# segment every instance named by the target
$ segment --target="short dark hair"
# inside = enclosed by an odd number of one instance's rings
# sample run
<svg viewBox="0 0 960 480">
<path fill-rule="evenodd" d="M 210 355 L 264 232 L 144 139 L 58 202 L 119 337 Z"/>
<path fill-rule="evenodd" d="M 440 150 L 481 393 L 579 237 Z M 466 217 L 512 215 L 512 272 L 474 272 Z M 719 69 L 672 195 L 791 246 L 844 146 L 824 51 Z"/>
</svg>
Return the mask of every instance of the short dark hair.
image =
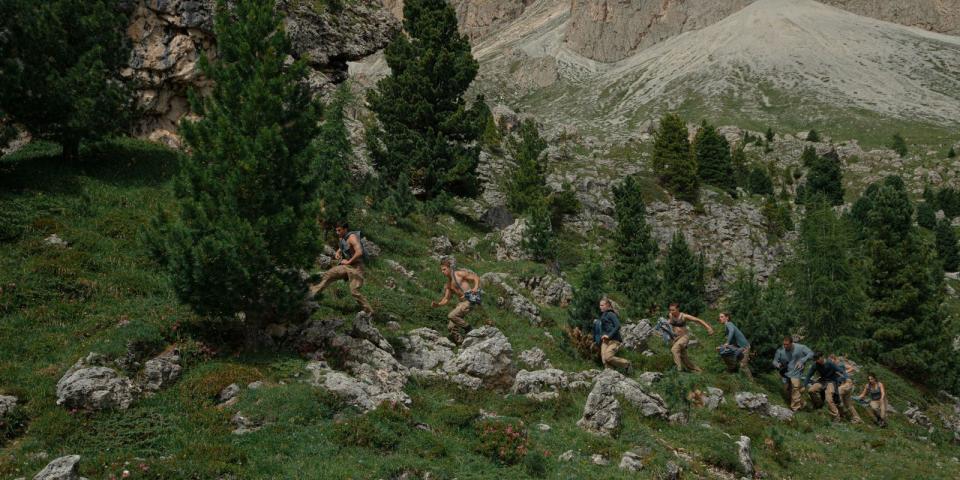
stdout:
<svg viewBox="0 0 960 480">
<path fill-rule="evenodd" d="M 673 302 L 669 304 L 669 307 L 679 308 L 680 304 L 677 302 Z"/>
<path fill-rule="evenodd" d="M 783 341 L 791 343 L 793 343 L 793 337 L 789 335 L 788 335 L 783 338 Z"/>
<path fill-rule="evenodd" d="M 344 220 L 339 220 L 341 221 L 338 221 L 334 224 L 336 228 L 342 228 L 348 230 L 350 229 L 349 224 L 348 222 Z"/>
<path fill-rule="evenodd" d="M 875 373 L 871 371 L 868 371 L 867 374 L 868 378 L 871 377 L 879 381 L 879 379 Z"/>
<path fill-rule="evenodd" d="M 822 358 L 823 358 L 824 354 L 823 353 L 818 351 L 814 353 L 814 360 L 818 360 Z"/>
</svg>

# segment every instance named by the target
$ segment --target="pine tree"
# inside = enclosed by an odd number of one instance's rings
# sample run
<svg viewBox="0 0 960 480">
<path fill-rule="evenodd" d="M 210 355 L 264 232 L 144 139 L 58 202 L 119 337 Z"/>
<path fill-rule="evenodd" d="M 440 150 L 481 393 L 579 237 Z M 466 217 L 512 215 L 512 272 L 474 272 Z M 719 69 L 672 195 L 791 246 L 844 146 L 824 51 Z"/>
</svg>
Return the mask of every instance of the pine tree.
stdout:
<svg viewBox="0 0 960 480">
<path fill-rule="evenodd" d="M 336 221 L 349 221 L 358 205 L 358 196 L 353 186 L 349 167 L 352 160 L 352 148 L 344 119 L 344 109 L 350 98 L 349 91 L 344 87 L 340 87 L 326 110 L 324 122 L 320 132 L 320 140 L 316 146 L 318 155 L 326 160 L 323 169 L 318 172 L 320 179 L 320 196 L 323 207 L 322 217 L 326 226 L 331 228 Z"/>
<path fill-rule="evenodd" d="M 526 120 L 521 125 L 518 131 L 519 139 L 511 142 L 516 167 L 510 176 L 506 188 L 508 206 L 515 214 L 523 214 L 533 207 L 543 202 L 549 193 L 543 163 L 540 158 L 547 145 L 540 135 L 536 124 L 531 120 Z"/>
<path fill-rule="evenodd" d="M 772 369 L 770 361 L 784 336 L 793 333 L 791 329 L 796 327 L 792 323 L 793 319 L 799 318 L 799 312 L 784 283 L 774 280 L 765 288 L 755 281 L 753 271 L 738 271 L 730 288 L 730 294 L 728 298 L 727 309 L 736 325 L 744 332 L 751 344 L 754 359 L 750 364 L 757 371 L 768 371 Z"/>
<path fill-rule="evenodd" d="M 416 208 L 416 200 L 410 188 L 409 181 L 405 173 L 402 173 L 394 183 L 386 197 L 381 202 L 380 208 L 387 216 L 389 221 L 394 224 L 401 220 L 406 218 L 414 212 Z"/>
<path fill-rule="evenodd" d="M 544 200 L 528 208 L 527 227 L 521 243 L 522 248 L 537 261 L 545 261 L 555 259 L 557 254 L 555 235 L 551 225 L 551 216 L 550 211 Z"/>
<path fill-rule="evenodd" d="M 615 215 L 617 222 L 615 237 L 617 247 L 615 261 L 614 278 L 620 291 L 626 294 L 632 303 L 632 310 L 639 314 L 645 314 L 657 306 L 660 287 L 656 262 L 659 249 L 657 244 L 651 235 L 651 229 L 646 220 L 646 210 L 639 182 L 632 176 L 628 176 L 622 185 L 614 188 Z"/>
<path fill-rule="evenodd" d="M 797 195 L 797 203 L 804 203 L 810 201 L 820 196 L 832 205 L 843 205 L 844 190 L 842 183 L 842 170 L 839 159 L 835 152 L 824 156 L 814 156 L 810 164 L 803 190 L 803 195 Z"/>
<path fill-rule="evenodd" d="M 960 191 L 950 187 L 943 187 L 937 191 L 936 198 L 936 204 L 944 213 L 946 217 L 952 219 L 960 215 Z"/>
<path fill-rule="evenodd" d="M 682 232 L 677 231 L 673 237 L 666 254 L 661 263 L 661 273 L 664 303 L 678 302 L 686 313 L 698 315 L 706 309 L 705 288 L 705 262 L 703 255 L 695 256 L 691 251 Z"/>
<path fill-rule="evenodd" d="M 661 119 L 659 128 L 656 133 L 653 156 L 653 167 L 658 179 L 659 184 L 674 194 L 678 199 L 692 203 L 697 202 L 699 195 L 699 181 L 697 177 L 697 166 L 696 161 L 691 152 L 687 128 L 683 120 L 678 115 L 668 114 Z"/>
<path fill-rule="evenodd" d="M 748 190 L 748 181 L 747 181 L 750 171 L 745 150 L 745 146 L 742 142 L 737 144 L 732 148 L 731 159 L 733 170 L 733 175 L 736 180 L 738 187 Z"/>
<path fill-rule="evenodd" d="M 958 250 L 956 233 L 950 221 L 946 219 L 937 222 L 935 230 L 936 238 L 937 255 L 942 263 L 944 271 L 951 272 L 956 272 L 960 267 L 960 250 Z"/>
<path fill-rule="evenodd" d="M 911 375 L 923 375 L 934 359 L 938 339 L 944 335 L 943 325 L 937 313 L 942 299 L 942 273 L 940 263 L 935 260 L 933 247 L 925 242 L 913 222 L 913 207 L 901 178 L 892 176 L 869 186 L 851 211 L 851 216 L 860 225 L 860 234 L 867 260 L 866 264 L 868 307 L 864 352 L 879 358 L 887 365 Z"/>
<path fill-rule="evenodd" d="M 802 313 L 797 323 L 804 327 L 812 342 L 824 348 L 842 350 L 850 347 L 852 343 L 850 339 L 859 334 L 859 329 L 866 307 L 865 280 L 861 273 L 858 251 L 853 231 L 844 219 L 838 217 L 828 203 L 819 198 L 807 204 L 806 213 L 800 225 L 796 254 L 786 269 L 790 288 Z"/>
<path fill-rule="evenodd" d="M 768 143 L 774 141 L 775 137 L 774 130 L 773 132 L 772 127 L 768 127 L 768 128 L 765 135 L 766 140 Z"/>
<path fill-rule="evenodd" d="M 215 83 L 209 97 L 192 96 L 194 110 L 200 114 L 200 120 L 183 122 L 182 133 L 190 153 L 184 160 L 175 186 L 179 215 L 164 214 L 156 225 L 163 238 L 164 262 L 170 270 L 177 295 L 200 314 L 231 317 L 237 312 L 244 312 L 249 335 L 264 322 L 284 318 L 299 311 L 305 288 L 298 272 L 311 266 L 320 249 L 318 225 L 320 174 L 330 168 L 341 168 L 342 152 L 327 152 L 328 157 L 320 156 L 315 139 L 320 135 L 320 108 L 305 87 L 306 66 L 303 60 L 284 65 L 291 49 L 272 0 L 240 0 L 230 10 L 222 0 L 217 5 L 214 28 L 218 42 L 218 57 L 212 62 L 203 57 L 200 63 L 203 73 Z"/>
<path fill-rule="evenodd" d="M 584 265 L 579 273 L 579 282 L 574 286 L 573 297 L 567 310 L 568 316 L 568 323 L 571 328 L 578 328 L 583 333 L 592 335 L 593 329 L 593 320 L 599 316 L 598 304 L 600 299 L 605 295 L 606 281 L 602 265 L 598 262 L 588 261 Z"/>
<path fill-rule="evenodd" d="M 821 138 L 819 134 L 816 130 L 811 129 L 808 133 L 806 139 L 807 141 L 812 142 L 818 142 L 822 139 Z"/>
<path fill-rule="evenodd" d="M 0 23 L 0 111 L 10 121 L 22 124 L 36 139 L 46 139 L 62 144 L 64 160 L 78 159 L 81 141 L 98 139 L 124 130 L 133 118 L 134 106 L 132 91 L 119 73 L 127 64 L 130 52 L 125 33 L 127 19 L 117 9 L 115 0 L 4 0 L 3 17 Z"/>
<path fill-rule="evenodd" d="M 368 103 L 380 122 L 369 131 L 368 142 L 375 165 L 386 178 L 398 178 L 400 173 L 408 173 L 413 184 L 422 187 L 427 197 L 431 198 L 443 193 L 473 196 L 477 191 L 476 167 L 478 163 L 479 147 L 474 141 L 480 136 L 477 109 L 467 109 L 463 96 L 477 74 L 478 64 L 473 57 L 468 39 L 459 33 L 457 19 L 453 8 L 444 0 L 407 0 L 404 4 L 404 30 L 395 37 L 385 51 L 385 59 L 392 73 L 379 81 L 375 89 L 368 94 Z"/>
<path fill-rule="evenodd" d="M 694 149 L 699 178 L 705 183 L 716 186 L 735 196 L 736 183 L 733 174 L 733 169 L 729 144 L 725 137 L 719 134 L 715 128 L 704 120 L 694 140 Z"/>
<path fill-rule="evenodd" d="M 892 138 L 890 146 L 891 150 L 895 151 L 901 158 L 906 157 L 909 152 L 908 147 L 904 138 L 898 133 L 895 133 Z"/>
<path fill-rule="evenodd" d="M 747 189 L 749 193 L 757 195 L 772 195 L 774 192 L 772 180 L 766 170 L 759 166 L 754 166 L 750 171 L 747 181 Z"/>
<path fill-rule="evenodd" d="M 482 146 L 488 150 L 499 151 L 501 147 L 503 136 L 497 125 L 490 109 L 486 103 L 484 97 L 481 95 L 476 98 L 473 105 L 474 115 L 477 121 L 477 129 L 480 134 L 479 140 Z"/>
<path fill-rule="evenodd" d="M 947 154 L 947 158 L 949 159 L 953 159 L 957 157 L 957 154 L 954 147 L 952 146 L 951 146 Z"/>
<path fill-rule="evenodd" d="M 929 230 L 933 230 L 937 227 L 936 213 L 934 209 L 928 201 L 921 201 L 916 208 L 916 219 L 918 225 Z"/>
<path fill-rule="evenodd" d="M 813 146 L 806 146 L 803 151 L 800 158 L 801 164 L 804 168 L 811 168 L 814 164 L 818 158 L 816 150 Z"/>
<path fill-rule="evenodd" d="M 794 230 L 794 225 L 790 208 L 788 204 L 778 202 L 771 195 L 764 204 L 761 211 L 765 219 L 768 237 L 779 240 L 789 231 Z"/>
</svg>

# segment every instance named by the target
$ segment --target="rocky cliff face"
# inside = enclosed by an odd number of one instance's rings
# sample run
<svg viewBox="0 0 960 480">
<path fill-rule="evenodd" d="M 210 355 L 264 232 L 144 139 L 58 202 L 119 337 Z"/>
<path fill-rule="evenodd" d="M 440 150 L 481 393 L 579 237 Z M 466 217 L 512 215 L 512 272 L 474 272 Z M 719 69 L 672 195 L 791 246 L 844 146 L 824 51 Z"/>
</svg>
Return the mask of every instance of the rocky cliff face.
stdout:
<svg viewBox="0 0 960 480">
<path fill-rule="evenodd" d="M 450 0 L 456 11 L 462 33 L 466 34 L 472 41 L 482 38 L 500 26 L 519 17 L 530 4 L 536 0 Z M 403 0 L 382 0 L 385 7 L 398 19 L 403 18 Z"/>
<path fill-rule="evenodd" d="M 950 35 L 960 35 L 960 0 L 914 0 L 910 1 L 894 0 L 881 1 L 875 0 L 821 0 L 821 2 L 830 5 L 864 16 Z"/>
<path fill-rule="evenodd" d="M 637 51 L 684 32 L 703 28 L 720 20 L 750 4 L 752 0 L 571 0 L 570 20 L 564 37 L 568 48 L 588 58 L 603 62 L 614 62 L 626 58 Z"/>
<path fill-rule="evenodd" d="M 202 91 L 210 87 L 197 69 L 197 61 L 203 52 L 215 57 L 216 43 L 213 33 L 214 0 L 128 0 L 123 5 L 132 13 L 127 33 L 134 44 L 129 66 L 125 74 L 139 82 L 139 100 L 144 112 L 135 134 L 176 147 L 180 145 L 176 132 L 179 120 L 189 113 L 187 91 L 192 88 Z M 362 58 L 384 48 L 399 27 L 395 18 L 377 4 L 368 2 L 346 2 L 342 11 L 335 14 L 315 7 L 313 3 L 294 0 L 277 0 L 277 9 L 284 14 L 286 30 L 291 39 L 296 57 L 306 58 L 311 69 L 309 81 L 311 88 L 319 94 L 324 94 L 346 78 L 347 62 Z"/>
</svg>

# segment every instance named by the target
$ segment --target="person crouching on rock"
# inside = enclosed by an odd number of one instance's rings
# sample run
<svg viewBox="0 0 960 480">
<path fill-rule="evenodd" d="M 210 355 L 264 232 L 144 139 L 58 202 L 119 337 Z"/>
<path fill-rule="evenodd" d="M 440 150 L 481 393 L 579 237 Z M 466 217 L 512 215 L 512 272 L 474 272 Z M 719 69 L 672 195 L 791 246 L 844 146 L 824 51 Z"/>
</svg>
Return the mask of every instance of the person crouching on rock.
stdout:
<svg viewBox="0 0 960 480">
<path fill-rule="evenodd" d="M 616 367 L 624 369 L 626 374 L 630 374 L 631 366 L 631 361 L 615 356 L 621 346 L 622 338 L 620 331 L 620 322 L 618 317 L 609 298 L 605 297 L 599 301 L 599 308 L 601 312 L 600 318 L 594 321 L 594 340 L 600 350 L 601 358 L 603 364 L 605 368 Z"/>
<path fill-rule="evenodd" d="M 727 336 L 724 344 L 717 349 L 725 363 L 728 363 L 728 371 L 735 372 L 738 367 L 745 375 L 749 380 L 753 380 L 752 373 L 749 366 L 750 354 L 750 345 L 746 338 L 739 328 L 731 321 L 728 313 L 724 312 L 719 314 L 719 322 L 726 328 Z"/>
<path fill-rule="evenodd" d="M 342 280 L 348 281 L 351 295 L 366 313 L 372 314 L 373 310 L 366 298 L 358 290 L 363 286 L 365 273 L 364 262 L 364 251 L 359 231 L 351 231 L 347 222 L 337 222 L 335 229 L 339 239 L 339 247 L 335 255 L 335 259 L 339 263 L 325 272 L 320 283 L 309 288 L 308 299 L 320 295 L 330 282 Z"/>
<path fill-rule="evenodd" d="M 435 301 L 431 303 L 432 308 L 448 304 L 452 294 L 456 294 L 459 300 L 456 306 L 448 315 L 448 328 L 451 340 L 458 345 L 462 343 L 464 337 L 471 327 L 464 319 L 465 315 L 470 311 L 472 306 L 479 305 L 481 301 L 480 278 L 476 273 L 469 270 L 456 270 L 455 261 L 451 256 L 442 260 L 440 266 L 441 272 L 447 280 L 445 285 L 443 297 L 439 302 Z M 469 290 L 463 289 L 463 284 L 468 282 L 472 284 Z"/>
</svg>

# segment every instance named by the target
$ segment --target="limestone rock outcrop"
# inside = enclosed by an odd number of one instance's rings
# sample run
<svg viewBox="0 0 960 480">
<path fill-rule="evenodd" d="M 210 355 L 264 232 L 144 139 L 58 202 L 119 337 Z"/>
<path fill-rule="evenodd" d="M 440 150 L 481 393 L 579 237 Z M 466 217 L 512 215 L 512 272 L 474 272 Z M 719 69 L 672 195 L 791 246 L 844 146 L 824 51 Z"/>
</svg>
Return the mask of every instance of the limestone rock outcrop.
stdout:
<svg viewBox="0 0 960 480">
<path fill-rule="evenodd" d="M 93 352 L 86 357 L 79 360 L 66 372 L 58 382 L 56 388 L 57 404 L 66 407 L 96 411 L 110 409 L 126 409 L 132 404 L 140 392 L 140 388 L 132 381 L 113 368 L 107 366 L 104 357 Z"/>
</svg>

